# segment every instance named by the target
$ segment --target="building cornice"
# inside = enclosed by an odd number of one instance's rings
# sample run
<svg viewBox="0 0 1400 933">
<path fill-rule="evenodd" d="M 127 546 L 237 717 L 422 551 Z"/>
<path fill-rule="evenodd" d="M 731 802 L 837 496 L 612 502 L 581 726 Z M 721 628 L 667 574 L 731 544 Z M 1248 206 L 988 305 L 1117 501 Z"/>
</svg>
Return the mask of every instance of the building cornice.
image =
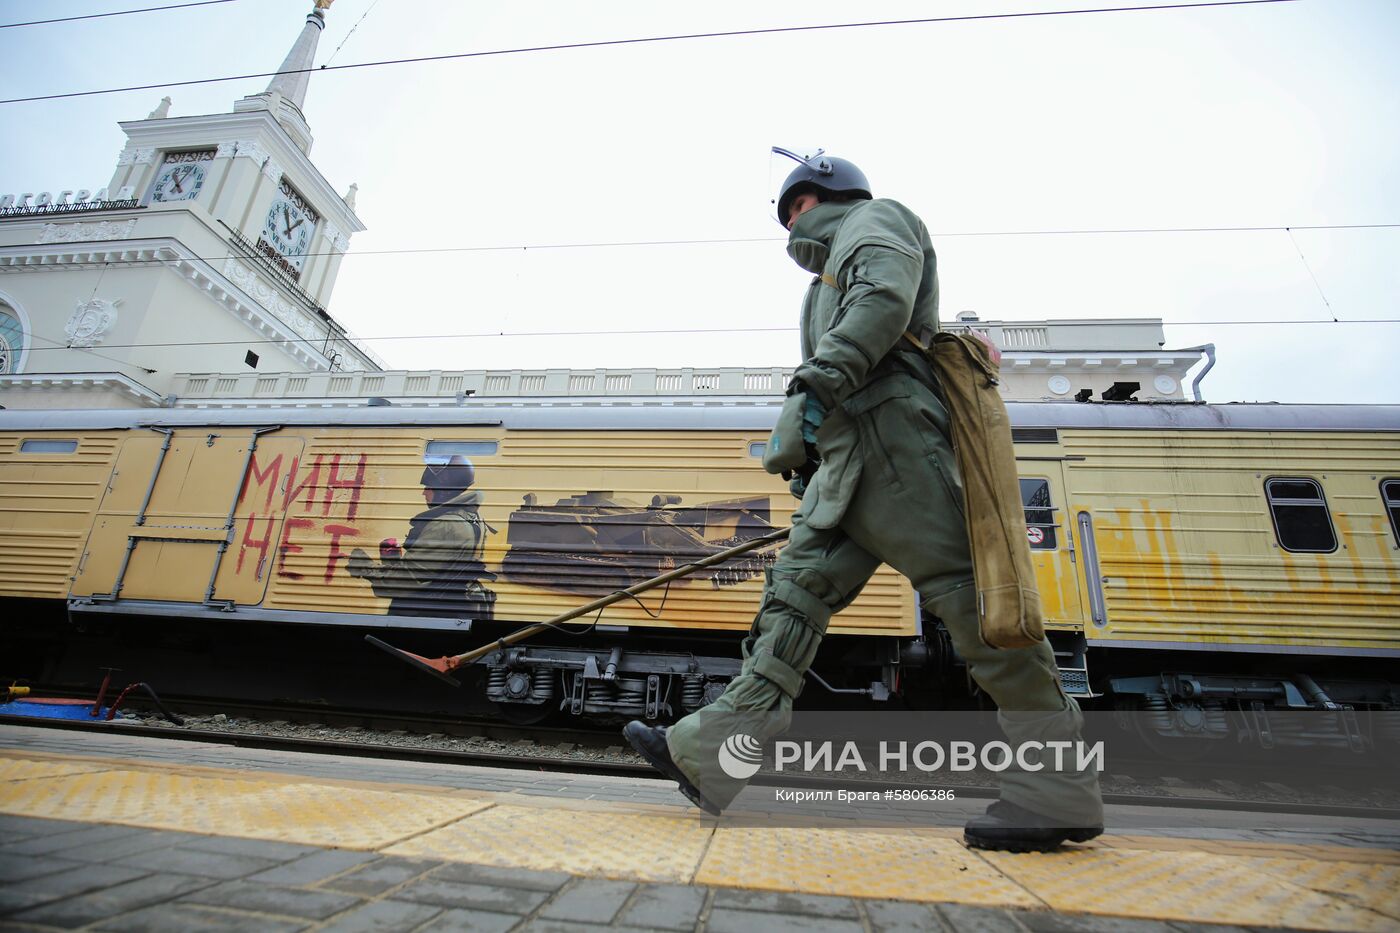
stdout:
<svg viewBox="0 0 1400 933">
<path fill-rule="evenodd" d="M 337 229 L 353 233 L 365 231 L 366 226 L 272 114 L 264 109 L 238 112 L 122 122 L 118 124 L 128 136 L 128 149 L 163 149 L 231 142 L 255 135 L 272 161 L 285 169 L 293 164 L 301 167 L 296 178 L 299 187 L 311 187 L 302 192 Z"/>
<path fill-rule="evenodd" d="M 108 372 L 92 372 L 88 373 L 48 373 L 14 374 L 0 376 L 0 392 L 11 391 L 50 391 L 57 389 L 71 392 L 96 393 L 114 393 L 143 407 L 158 407 L 164 404 L 163 397 L 122 373 Z"/>
<path fill-rule="evenodd" d="M 252 263 L 234 255 L 223 260 L 221 271 L 171 237 L 157 238 L 107 241 L 102 243 L 48 244 L 0 246 L 0 274 L 53 271 L 110 266 L 159 264 L 183 278 L 259 336 L 259 342 L 277 346 L 311 371 L 323 372 L 331 369 L 330 361 L 312 342 L 327 339 L 326 324 L 314 319 L 310 313 L 282 297 L 275 287 L 258 274 Z"/>
</svg>

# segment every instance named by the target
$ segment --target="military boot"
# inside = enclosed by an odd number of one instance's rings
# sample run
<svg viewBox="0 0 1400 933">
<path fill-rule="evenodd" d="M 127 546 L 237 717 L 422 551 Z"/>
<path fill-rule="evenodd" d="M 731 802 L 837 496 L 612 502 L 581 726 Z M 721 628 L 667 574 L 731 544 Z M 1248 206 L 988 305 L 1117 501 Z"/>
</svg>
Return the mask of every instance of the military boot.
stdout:
<svg viewBox="0 0 1400 933">
<path fill-rule="evenodd" d="M 640 721 L 633 720 L 624 727 L 623 734 L 631 746 L 654 768 L 667 777 L 676 781 L 682 794 L 703 811 L 715 816 L 721 816 L 721 808 L 705 798 L 673 761 L 667 743 L 667 729 L 662 726 L 649 726 Z"/>
<path fill-rule="evenodd" d="M 1015 852 L 1044 852 L 1054 850 L 1066 841 L 1085 842 L 1098 836 L 1103 832 L 1103 826 L 1069 827 L 1058 825 L 1056 821 L 1005 800 L 998 800 L 990 805 L 985 813 L 970 820 L 965 827 L 964 841 L 971 848 L 1001 850 Z"/>
</svg>

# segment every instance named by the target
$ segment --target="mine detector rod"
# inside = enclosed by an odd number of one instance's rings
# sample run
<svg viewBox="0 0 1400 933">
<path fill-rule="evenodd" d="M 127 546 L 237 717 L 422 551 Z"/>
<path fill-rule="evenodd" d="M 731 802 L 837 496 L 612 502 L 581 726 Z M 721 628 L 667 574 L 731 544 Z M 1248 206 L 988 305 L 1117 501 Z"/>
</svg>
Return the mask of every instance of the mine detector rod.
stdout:
<svg viewBox="0 0 1400 933">
<path fill-rule="evenodd" d="M 791 528 L 783 528 L 696 561 L 683 565 L 623 590 L 619 590 L 541 622 L 519 629 L 485 645 L 459 655 L 428 658 L 394 647 L 371 635 L 364 636 L 367 642 L 414 666 L 455 686 L 461 683 L 449 674 L 509 645 L 522 641 L 553 627 L 633 597 L 641 593 L 767 545 L 784 541 L 790 534 Z"/>
</svg>

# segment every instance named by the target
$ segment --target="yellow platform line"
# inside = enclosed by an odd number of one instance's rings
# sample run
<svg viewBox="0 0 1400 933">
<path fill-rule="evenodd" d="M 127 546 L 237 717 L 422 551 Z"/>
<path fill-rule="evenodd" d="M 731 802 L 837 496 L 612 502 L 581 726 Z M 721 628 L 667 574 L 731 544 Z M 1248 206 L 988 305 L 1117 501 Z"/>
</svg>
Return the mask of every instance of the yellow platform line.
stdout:
<svg viewBox="0 0 1400 933">
<path fill-rule="evenodd" d="M 1052 854 L 987 853 L 965 849 L 957 829 L 763 825 L 751 817 L 717 821 L 689 808 L 481 792 L 142 761 L 0 750 L 0 813 L 197 832 L 610 878 L 1095 914 L 1111 916 L 1323 930 L 1400 930 L 1400 853 L 1387 850 L 1110 835 L 1095 843 Z"/>
</svg>

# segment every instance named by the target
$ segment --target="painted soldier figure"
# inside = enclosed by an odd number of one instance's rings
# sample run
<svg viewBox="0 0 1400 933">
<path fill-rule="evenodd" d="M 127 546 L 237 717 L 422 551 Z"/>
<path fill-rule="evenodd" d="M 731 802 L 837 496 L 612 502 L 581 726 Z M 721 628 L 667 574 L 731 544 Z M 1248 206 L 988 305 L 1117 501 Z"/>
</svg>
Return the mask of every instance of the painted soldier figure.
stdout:
<svg viewBox="0 0 1400 933">
<path fill-rule="evenodd" d="M 484 584 L 495 579 L 482 560 L 486 536 L 491 530 L 480 516 L 481 493 L 474 489 L 474 466 L 464 457 L 454 455 L 447 463 L 427 465 L 420 480 L 428 509 L 410 520 L 410 530 L 401 548 L 392 538 L 380 544 L 380 561 L 372 560 L 361 548 L 353 551 L 347 563 L 347 573 L 370 582 L 376 596 L 390 599 L 389 614 L 451 617 L 487 621 L 492 620 L 496 594 Z"/>
</svg>

